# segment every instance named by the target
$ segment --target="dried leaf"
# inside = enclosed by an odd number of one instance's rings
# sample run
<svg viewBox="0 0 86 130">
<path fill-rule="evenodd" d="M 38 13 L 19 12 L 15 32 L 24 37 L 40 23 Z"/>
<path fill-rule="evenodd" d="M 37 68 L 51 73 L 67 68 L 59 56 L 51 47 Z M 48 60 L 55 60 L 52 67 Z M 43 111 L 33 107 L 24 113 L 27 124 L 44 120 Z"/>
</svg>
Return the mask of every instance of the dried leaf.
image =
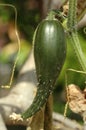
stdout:
<svg viewBox="0 0 86 130">
<path fill-rule="evenodd" d="M 86 111 L 86 89 L 83 91 L 81 91 L 79 87 L 73 84 L 72 84 L 68 86 L 68 100 L 70 109 L 74 112 L 79 114 L 83 116 L 83 112 L 84 114 Z"/>
</svg>

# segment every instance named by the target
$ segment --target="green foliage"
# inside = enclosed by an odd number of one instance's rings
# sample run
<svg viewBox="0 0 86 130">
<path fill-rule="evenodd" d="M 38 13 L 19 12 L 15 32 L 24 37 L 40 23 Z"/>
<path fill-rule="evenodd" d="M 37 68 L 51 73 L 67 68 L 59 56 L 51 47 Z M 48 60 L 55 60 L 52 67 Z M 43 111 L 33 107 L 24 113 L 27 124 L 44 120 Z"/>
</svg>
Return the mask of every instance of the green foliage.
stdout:
<svg viewBox="0 0 86 130">
<path fill-rule="evenodd" d="M 14 63 L 17 53 L 18 49 L 18 47 L 17 43 L 11 43 L 9 44 L 3 48 L 1 52 L 0 53 L 0 63 L 7 64 L 7 63 L 12 64 Z M 28 56 L 29 52 L 31 48 L 30 44 L 28 44 L 28 42 L 24 40 L 21 40 L 21 48 L 18 61 L 17 63 L 17 67 L 16 68 L 18 69 L 23 65 L 25 61 Z M 11 50 L 14 48 L 14 51 Z"/>
<path fill-rule="evenodd" d="M 65 77 L 66 71 L 69 67 L 70 68 L 78 70 L 82 70 L 82 69 L 79 63 L 75 53 L 72 47 L 70 39 L 67 37 L 67 55 L 65 63 L 60 76 L 58 81 L 57 82 L 58 86 L 65 86 L 65 81 L 66 81 Z M 69 84 L 70 83 L 76 83 L 74 84 L 78 85 L 83 89 L 85 86 L 86 75 L 80 74 L 76 72 L 67 71 L 68 80 L 67 78 Z M 86 34 L 84 32 L 84 28 L 83 28 L 78 31 L 78 35 L 80 42 L 80 44 L 82 48 L 83 52 L 86 58 Z"/>
</svg>

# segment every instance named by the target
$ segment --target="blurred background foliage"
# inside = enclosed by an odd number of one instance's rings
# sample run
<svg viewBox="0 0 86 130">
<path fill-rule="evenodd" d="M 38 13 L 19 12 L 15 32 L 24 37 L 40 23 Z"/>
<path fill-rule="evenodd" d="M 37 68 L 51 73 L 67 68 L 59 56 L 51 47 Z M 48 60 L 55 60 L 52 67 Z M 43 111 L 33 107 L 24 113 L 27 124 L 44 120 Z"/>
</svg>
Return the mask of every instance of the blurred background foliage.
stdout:
<svg viewBox="0 0 86 130">
<path fill-rule="evenodd" d="M 30 52 L 32 45 L 32 40 L 34 31 L 41 19 L 45 17 L 45 14 L 47 14 L 47 12 L 46 8 L 43 8 L 43 1 L 41 0 L 23 0 L 25 1 L 17 0 L 0 0 L 0 3 L 12 4 L 15 5 L 16 9 L 17 9 L 18 17 L 17 24 L 21 42 L 21 50 L 19 58 L 16 69 L 15 77 L 16 79 L 17 74 L 22 66 L 26 60 Z M 14 24 L 15 16 L 14 11 L 11 7 L 1 6 L 0 7 L 0 85 L 5 84 L 9 81 L 9 78 L 13 64 L 14 63 L 18 48 L 18 45 L 16 41 L 15 31 Z M 81 70 L 81 68 L 76 57 L 73 49 L 72 48 L 70 41 L 70 40 L 67 35 L 67 56 L 66 61 L 63 68 L 59 78 L 57 81 L 55 90 L 54 95 L 54 103 L 55 101 L 54 110 L 63 113 L 64 109 L 65 99 L 64 93 L 65 87 L 65 75 L 66 71 L 68 68 L 72 68 L 77 70 Z M 85 76 L 82 74 L 77 73 L 73 72 L 67 72 L 68 78 L 67 77 L 68 84 L 70 83 L 74 83 L 80 86 L 82 90 L 85 86 Z M 84 27 L 78 30 L 79 37 L 82 48 L 85 55 L 86 55 L 86 28 Z M 59 7 L 58 6 L 55 5 L 55 8 Z M 46 13 L 44 12 L 46 9 Z"/>
<path fill-rule="evenodd" d="M 20 36 L 21 44 L 20 54 L 19 57 L 20 57 L 17 64 L 16 71 L 17 72 L 19 72 L 20 69 L 22 65 L 23 65 L 27 58 L 31 49 L 32 43 L 32 39 L 34 31 L 38 24 L 40 20 L 40 14 L 39 3 L 34 0 L 25 0 L 21 2 L 21 0 L 1 0 L 0 3 L 9 4 L 11 4 L 15 6 L 17 10 L 17 22 L 18 32 Z M 3 76 L 9 77 L 8 74 L 11 73 L 11 70 L 14 62 L 17 55 L 18 48 L 18 44 L 16 39 L 15 28 L 14 22 L 15 20 L 15 13 L 13 8 L 12 7 L 4 6 L 0 6 L 0 65 L 1 67 L 0 71 L 2 75 L 0 75 L 0 86 L 3 82 L 3 84 L 7 84 L 5 83 L 8 82 L 9 78 L 5 78 L 7 79 L 7 81 L 3 81 Z M 2 64 L 9 66 L 7 67 L 7 71 L 4 72 L 4 75 L 3 73 L 4 67 L 3 69 Z M 10 70 L 9 68 L 10 65 Z M 6 74 L 8 75 L 5 75 Z"/>
</svg>

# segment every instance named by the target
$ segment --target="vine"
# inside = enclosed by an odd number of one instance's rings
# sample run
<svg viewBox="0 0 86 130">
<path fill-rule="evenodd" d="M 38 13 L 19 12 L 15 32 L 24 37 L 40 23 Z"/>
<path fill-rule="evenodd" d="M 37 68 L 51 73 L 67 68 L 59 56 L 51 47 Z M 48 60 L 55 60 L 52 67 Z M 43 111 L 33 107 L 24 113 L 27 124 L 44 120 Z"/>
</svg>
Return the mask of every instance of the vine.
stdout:
<svg viewBox="0 0 86 130">
<path fill-rule="evenodd" d="M 77 9 L 76 11 L 77 4 L 77 0 L 69 0 L 69 10 L 68 15 L 68 19 L 67 26 L 69 31 L 70 29 L 70 34 L 69 34 L 71 41 L 73 47 L 79 62 L 84 72 L 85 70 L 86 72 L 86 60 L 83 53 L 80 43 L 77 32 L 76 23 L 77 25 L 76 15 Z"/>
<path fill-rule="evenodd" d="M 69 31 L 69 35 L 73 48 L 79 62 L 82 68 L 82 71 L 75 71 L 77 72 L 82 72 L 86 74 L 86 60 L 82 50 L 78 36 L 77 29 L 77 20 L 76 16 L 77 10 L 76 11 L 77 7 L 77 0 L 69 0 L 69 8 L 68 15 L 67 28 Z M 67 85 L 66 83 L 67 100 L 67 101 L 64 112 L 64 116 L 66 116 L 67 108 L 67 107 L 69 103 L 69 97 Z M 70 71 L 74 71 L 73 69 L 69 69 Z"/>
</svg>

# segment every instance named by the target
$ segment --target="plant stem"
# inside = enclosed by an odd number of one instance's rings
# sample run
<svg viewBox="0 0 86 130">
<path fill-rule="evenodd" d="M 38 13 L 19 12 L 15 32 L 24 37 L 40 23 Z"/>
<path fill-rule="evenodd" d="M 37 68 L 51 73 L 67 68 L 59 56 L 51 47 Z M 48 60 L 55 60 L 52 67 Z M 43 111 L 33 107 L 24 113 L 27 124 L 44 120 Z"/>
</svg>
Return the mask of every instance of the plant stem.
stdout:
<svg viewBox="0 0 86 130">
<path fill-rule="evenodd" d="M 72 46 L 73 46 L 75 52 L 79 62 L 84 72 L 85 71 L 86 73 L 86 60 L 81 47 L 77 32 L 76 25 L 77 21 L 76 18 L 76 14 L 77 0 L 69 0 L 69 7 L 68 20 L 67 24 L 68 28 L 70 31 L 70 38 L 72 42 Z"/>
<path fill-rule="evenodd" d="M 77 4 L 77 0 L 69 0 L 69 5 L 68 18 L 68 23 L 67 24 L 69 29 L 72 30 L 74 26 L 75 26 L 77 22 L 76 21 L 76 10 Z M 76 29 L 75 27 L 74 29 Z"/>
<path fill-rule="evenodd" d="M 55 14 L 56 14 L 52 9 L 48 14 L 47 18 L 45 19 L 52 20 L 55 18 Z"/>
</svg>

